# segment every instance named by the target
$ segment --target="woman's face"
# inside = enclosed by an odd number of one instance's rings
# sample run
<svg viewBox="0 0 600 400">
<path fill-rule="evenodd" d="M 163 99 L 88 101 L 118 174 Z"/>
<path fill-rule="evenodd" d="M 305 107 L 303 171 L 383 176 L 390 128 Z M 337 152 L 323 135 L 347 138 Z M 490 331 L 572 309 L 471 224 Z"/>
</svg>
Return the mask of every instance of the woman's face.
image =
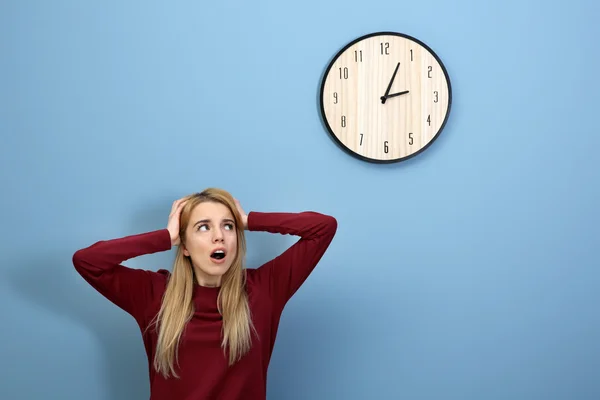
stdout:
<svg viewBox="0 0 600 400">
<path fill-rule="evenodd" d="M 237 235 L 234 217 L 225 205 L 215 202 L 204 202 L 197 205 L 191 213 L 189 222 L 186 229 L 186 237 L 183 254 L 190 257 L 199 283 L 205 286 L 220 286 L 222 277 L 230 268 L 237 252 Z"/>
</svg>

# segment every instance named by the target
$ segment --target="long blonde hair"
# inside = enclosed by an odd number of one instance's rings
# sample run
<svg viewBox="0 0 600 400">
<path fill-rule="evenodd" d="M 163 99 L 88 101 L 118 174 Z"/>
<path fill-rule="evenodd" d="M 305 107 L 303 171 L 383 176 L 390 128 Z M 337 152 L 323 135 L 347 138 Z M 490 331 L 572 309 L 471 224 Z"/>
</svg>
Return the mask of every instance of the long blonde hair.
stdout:
<svg viewBox="0 0 600 400">
<path fill-rule="evenodd" d="M 186 242 L 186 231 L 192 211 L 199 204 L 207 201 L 220 203 L 229 208 L 235 220 L 238 248 L 230 269 L 224 274 L 217 300 L 217 307 L 222 316 L 222 340 L 221 345 L 225 354 L 229 353 L 229 365 L 234 365 L 251 347 L 251 332 L 254 328 L 251 318 L 246 289 L 246 271 L 244 265 L 246 246 L 243 223 L 232 196 L 222 189 L 210 188 L 198 193 L 187 196 L 187 203 L 182 210 L 180 218 L 180 236 L 181 244 L 177 249 L 172 272 L 168 281 L 160 309 L 155 319 L 158 335 L 153 367 L 167 378 L 171 372 L 175 377 L 179 377 L 174 368 L 174 362 L 178 361 L 178 349 L 182 332 L 194 313 L 193 297 L 194 279 L 194 272 L 190 257 L 183 255 L 183 246 Z"/>
</svg>

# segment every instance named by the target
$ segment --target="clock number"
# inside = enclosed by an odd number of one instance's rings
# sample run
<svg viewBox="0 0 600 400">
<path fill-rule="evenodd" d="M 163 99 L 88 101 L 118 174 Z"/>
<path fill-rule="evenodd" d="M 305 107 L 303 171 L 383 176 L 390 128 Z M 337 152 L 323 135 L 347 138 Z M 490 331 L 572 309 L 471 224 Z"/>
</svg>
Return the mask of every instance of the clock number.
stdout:
<svg viewBox="0 0 600 400">
<path fill-rule="evenodd" d="M 360 51 L 355 51 L 355 61 L 358 62 L 362 62 L 362 50 L 358 50 Z"/>
<path fill-rule="evenodd" d="M 434 91 L 434 97 L 435 95 L 434 103 L 437 103 L 438 101 L 438 91 Z"/>
<path fill-rule="evenodd" d="M 429 126 L 431 126 L 431 117 L 429 114 L 427 120 Z"/>
<path fill-rule="evenodd" d="M 388 153 L 389 152 L 388 141 L 385 141 L 384 144 L 384 153 Z"/>
<path fill-rule="evenodd" d="M 342 127 L 346 127 L 346 118 L 347 117 L 343 116 L 341 118 L 341 125 Z"/>
<path fill-rule="evenodd" d="M 414 61 L 413 56 L 413 50 L 411 49 L 410 51 L 411 61 Z"/>
<path fill-rule="evenodd" d="M 334 104 L 337 104 L 338 102 L 338 93 L 336 92 L 333 93 L 334 100 Z"/>
<path fill-rule="evenodd" d="M 413 140 L 413 134 L 412 132 L 408 134 L 409 138 L 409 145 L 412 145 L 414 141 Z"/>
<path fill-rule="evenodd" d="M 361 132 L 360 137 L 360 141 L 359 145 L 361 145 L 362 147 L 363 139 L 364 133 L 363 135 Z"/>
<path fill-rule="evenodd" d="M 340 73 L 340 79 L 348 79 L 348 68 L 346 67 L 345 66 L 342 70 L 341 66 L 339 69 Z"/>
<path fill-rule="evenodd" d="M 380 43 L 381 54 L 389 55 L 389 42 L 384 42 L 386 43 Z"/>
<path fill-rule="evenodd" d="M 432 78 L 431 74 L 432 70 L 432 66 L 428 66 L 428 78 Z"/>
</svg>

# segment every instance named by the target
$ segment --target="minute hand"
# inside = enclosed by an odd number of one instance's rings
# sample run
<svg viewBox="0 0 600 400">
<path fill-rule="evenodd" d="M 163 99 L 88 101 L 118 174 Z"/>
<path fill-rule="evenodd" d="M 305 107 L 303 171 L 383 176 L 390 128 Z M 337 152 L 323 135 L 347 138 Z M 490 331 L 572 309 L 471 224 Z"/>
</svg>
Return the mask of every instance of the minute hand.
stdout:
<svg viewBox="0 0 600 400">
<path fill-rule="evenodd" d="M 388 95 L 385 97 L 389 98 L 398 96 L 409 93 L 409 91 L 407 90 L 405 91 L 404 91 Z"/>
<path fill-rule="evenodd" d="M 400 62 L 398 62 L 396 66 L 386 90 L 384 95 L 380 97 L 382 104 L 385 104 L 385 102 L 387 98 L 393 83 L 399 67 L 400 66 Z"/>
</svg>

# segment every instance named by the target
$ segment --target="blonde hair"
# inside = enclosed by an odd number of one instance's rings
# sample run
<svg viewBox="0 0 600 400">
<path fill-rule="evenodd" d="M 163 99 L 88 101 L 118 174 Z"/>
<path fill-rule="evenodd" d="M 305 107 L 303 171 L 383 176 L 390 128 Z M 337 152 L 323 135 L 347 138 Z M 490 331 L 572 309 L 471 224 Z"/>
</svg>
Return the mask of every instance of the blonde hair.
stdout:
<svg viewBox="0 0 600 400">
<path fill-rule="evenodd" d="M 194 281 L 194 271 L 190 258 L 183 254 L 183 246 L 186 241 L 186 230 L 192 212 L 197 205 L 207 201 L 220 203 L 229 208 L 235 220 L 237 240 L 237 252 L 230 268 L 223 276 L 221 286 L 217 300 L 217 307 L 222 316 L 222 347 L 225 354 L 229 353 L 229 365 L 233 365 L 251 348 L 251 332 L 254 328 L 251 318 L 246 289 L 246 271 L 244 265 L 246 246 L 243 223 L 232 196 L 222 189 L 210 188 L 187 197 L 187 203 L 182 210 L 180 218 L 180 235 L 181 245 L 178 247 L 172 271 L 164 293 L 160 310 L 154 319 L 158 328 L 158 337 L 153 365 L 155 369 L 166 377 L 171 373 L 174 377 L 179 377 L 174 368 L 174 362 L 178 361 L 178 349 L 182 332 L 194 313 L 193 297 Z"/>
</svg>

